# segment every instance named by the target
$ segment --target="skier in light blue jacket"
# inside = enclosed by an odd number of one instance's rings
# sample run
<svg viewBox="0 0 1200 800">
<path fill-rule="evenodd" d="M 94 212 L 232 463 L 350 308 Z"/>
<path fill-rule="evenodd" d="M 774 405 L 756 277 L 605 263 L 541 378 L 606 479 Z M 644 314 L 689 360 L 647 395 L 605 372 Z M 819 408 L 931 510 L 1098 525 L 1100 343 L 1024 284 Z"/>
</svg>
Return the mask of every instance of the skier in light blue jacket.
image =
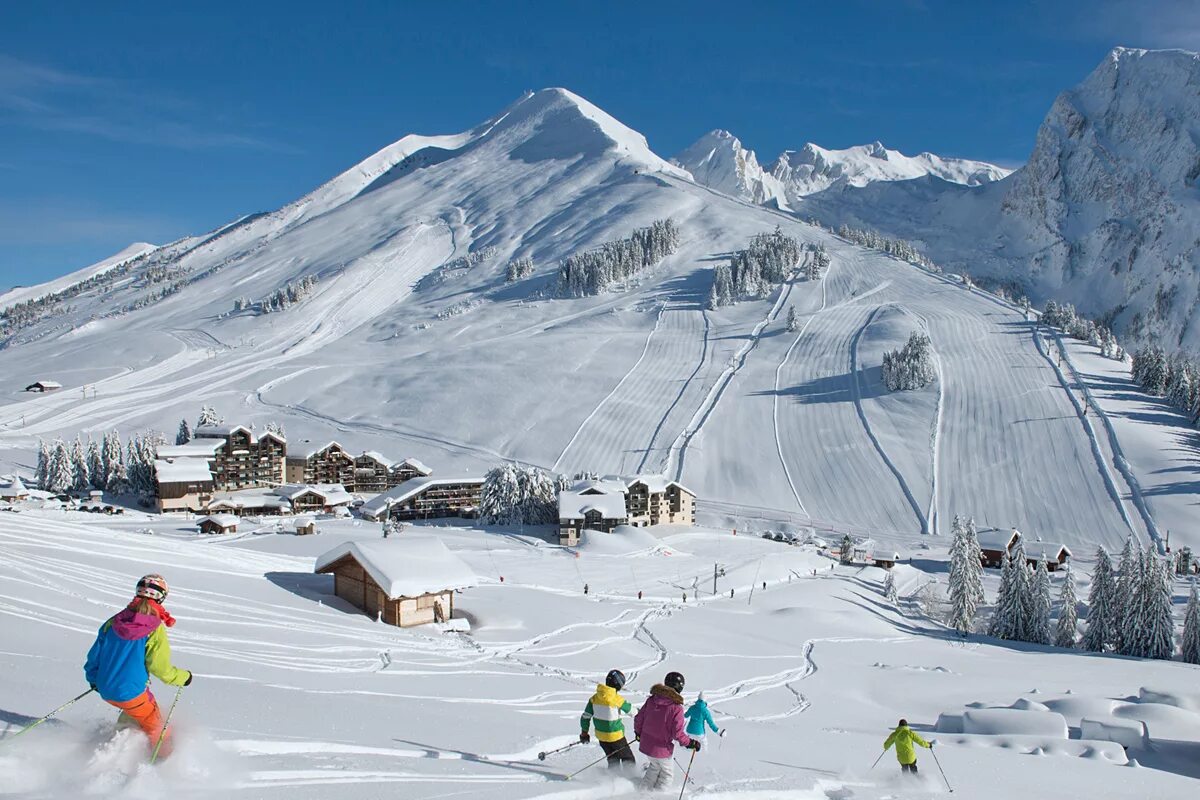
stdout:
<svg viewBox="0 0 1200 800">
<path fill-rule="evenodd" d="M 720 733 L 706 702 L 702 691 L 696 700 L 685 712 L 687 723 L 686 731 L 689 737 L 703 739 L 706 734 L 706 726 L 716 733 Z"/>
</svg>

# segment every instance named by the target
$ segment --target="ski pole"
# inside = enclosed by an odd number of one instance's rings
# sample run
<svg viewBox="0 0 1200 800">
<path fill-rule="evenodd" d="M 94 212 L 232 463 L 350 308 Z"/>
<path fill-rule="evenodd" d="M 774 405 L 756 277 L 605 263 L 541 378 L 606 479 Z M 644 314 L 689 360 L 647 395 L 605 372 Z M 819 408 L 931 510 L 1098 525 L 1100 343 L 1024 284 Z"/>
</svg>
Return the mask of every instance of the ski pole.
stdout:
<svg viewBox="0 0 1200 800">
<path fill-rule="evenodd" d="M 584 771 L 609 758 L 609 754 L 607 753 L 600 758 L 588 764 L 582 768 L 566 776 L 565 780 L 570 780 Z M 622 752 L 631 746 L 632 742 L 626 742 L 625 746 L 620 750 L 616 751 L 613 755 Z M 637 739 L 634 740 L 636 743 Z"/>
<path fill-rule="evenodd" d="M 673 757 L 673 760 L 680 769 L 683 770 L 685 769 L 683 765 L 677 759 Z M 685 771 L 685 778 L 684 782 L 685 784 L 689 782 L 694 782 L 694 779 L 690 779 L 686 774 L 686 769 Z"/>
<path fill-rule="evenodd" d="M 872 765 L 869 771 L 873 770 L 876 765 L 878 764 L 886 750 L 882 750 L 879 756 Z"/>
<path fill-rule="evenodd" d="M 93 687 L 82 693 L 58 707 L 44 716 L 23 728 L 11 737 L 7 737 L 1 744 L 5 743 L 14 739 L 34 728 L 53 717 L 87 695 L 97 690 Z"/>
<path fill-rule="evenodd" d="M 937 757 L 935 748 L 931 746 L 930 749 L 932 755 L 937 765 L 945 783 L 946 783 L 949 793 L 953 793 L 954 789 L 950 785 L 945 773 Z"/>
<path fill-rule="evenodd" d="M 692 750 L 691 758 L 689 759 L 688 766 L 685 772 L 684 777 L 683 785 L 679 796 L 679 800 L 682 800 L 689 779 L 690 771 L 696 755 L 697 750 Z"/>
<path fill-rule="evenodd" d="M 160 732 L 150 760 L 151 766 L 155 763 L 164 740 L 167 733 L 170 721 L 177 704 L 182 694 L 183 687 L 181 685 L 177 690 L 175 697 L 170 707 L 162 728 Z"/>
<path fill-rule="evenodd" d="M 538 752 L 538 759 L 541 761 L 545 761 L 548 756 L 563 752 L 583 743 L 581 741 L 576 741 L 559 748 L 550 751 Z"/>
</svg>

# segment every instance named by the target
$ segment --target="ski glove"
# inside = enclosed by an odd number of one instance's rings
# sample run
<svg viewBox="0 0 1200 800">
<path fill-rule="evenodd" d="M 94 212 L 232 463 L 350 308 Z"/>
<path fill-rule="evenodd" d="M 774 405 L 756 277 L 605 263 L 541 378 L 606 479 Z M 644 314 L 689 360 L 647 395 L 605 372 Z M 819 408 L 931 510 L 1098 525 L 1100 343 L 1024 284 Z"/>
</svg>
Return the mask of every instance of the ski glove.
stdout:
<svg viewBox="0 0 1200 800">
<path fill-rule="evenodd" d="M 691 750 L 697 752 L 701 751 L 701 744 L 700 740 L 693 738 L 690 742 L 687 747 Z"/>
<path fill-rule="evenodd" d="M 187 680 L 182 685 L 186 687 L 191 685 L 193 678 L 193 674 L 189 671 Z"/>
<path fill-rule="evenodd" d="M 580 733 L 579 738 L 580 743 L 586 744 L 590 742 L 590 734 L 586 731 Z"/>
</svg>

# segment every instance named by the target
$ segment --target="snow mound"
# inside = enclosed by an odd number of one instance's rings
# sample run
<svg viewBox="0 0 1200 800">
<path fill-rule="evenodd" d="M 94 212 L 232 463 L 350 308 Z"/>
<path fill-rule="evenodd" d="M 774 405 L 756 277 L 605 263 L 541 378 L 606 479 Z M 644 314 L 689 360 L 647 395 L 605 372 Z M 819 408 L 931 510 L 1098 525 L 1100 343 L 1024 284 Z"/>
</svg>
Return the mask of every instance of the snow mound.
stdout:
<svg viewBox="0 0 1200 800">
<path fill-rule="evenodd" d="M 660 541 L 646 529 L 627 526 L 618 526 L 610 533 L 584 529 L 581 533 L 579 549 L 590 554 L 607 555 L 627 555 L 652 551 L 661 547 Z"/>
<path fill-rule="evenodd" d="M 996 736 L 1009 735 L 1039 736 L 1068 739 L 1068 726 L 1064 717 L 1058 713 L 1025 710 L 1014 708 L 969 709 L 963 715 L 963 732 L 969 734 L 980 734 Z"/>
<path fill-rule="evenodd" d="M 1081 722 L 1081 738 L 1087 740 L 1109 741 L 1118 743 L 1125 747 L 1144 748 L 1147 742 L 1147 733 L 1145 724 L 1138 720 L 1122 719 L 1115 717 L 1109 717 L 1101 719 L 1084 718 Z"/>
</svg>

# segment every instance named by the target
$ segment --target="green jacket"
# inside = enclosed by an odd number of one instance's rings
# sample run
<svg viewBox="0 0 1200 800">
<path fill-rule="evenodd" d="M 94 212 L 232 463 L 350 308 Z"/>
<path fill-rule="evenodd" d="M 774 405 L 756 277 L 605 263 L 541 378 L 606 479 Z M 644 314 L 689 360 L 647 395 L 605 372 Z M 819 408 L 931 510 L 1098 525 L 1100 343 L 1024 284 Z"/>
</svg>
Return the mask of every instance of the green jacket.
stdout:
<svg viewBox="0 0 1200 800">
<path fill-rule="evenodd" d="M 915 764 L 916 760 L 915 752 L 913 747 L 914 743 L 926 749 L 932 748 L 930 744 L 907 726 L 901 726 L 896 728 L 886 740 L 883 747 L 885 751 L 894 744 L 896 748 L 896 755 L 900 764 L 905 765 Z"/>
</svg>

